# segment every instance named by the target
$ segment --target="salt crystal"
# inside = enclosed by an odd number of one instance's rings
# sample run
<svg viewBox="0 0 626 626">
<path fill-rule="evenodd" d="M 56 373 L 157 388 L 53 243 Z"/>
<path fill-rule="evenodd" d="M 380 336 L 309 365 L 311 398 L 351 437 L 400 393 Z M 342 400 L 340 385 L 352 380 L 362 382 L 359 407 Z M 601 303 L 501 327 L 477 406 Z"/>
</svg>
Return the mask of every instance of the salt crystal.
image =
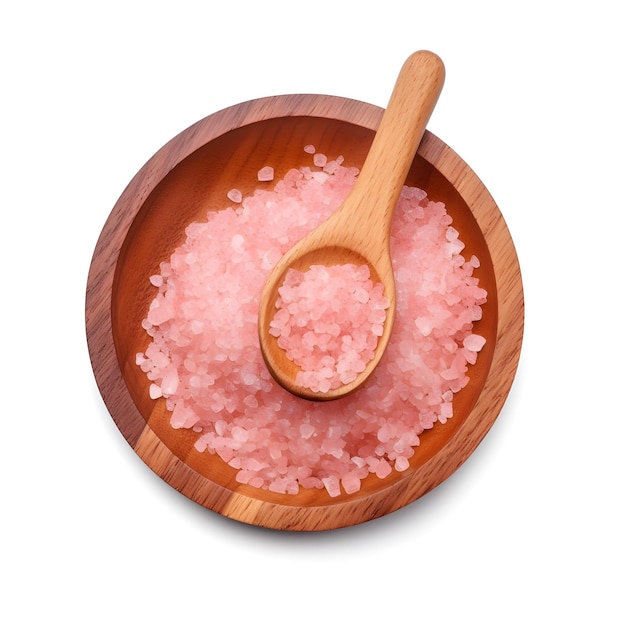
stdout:
<svg viewBox="0 0 626 626">
<path fill-rule="evenodd" d="M 357 468 L 363 468 L 367 465 L 366 460 L 358 456 L 353 456 L 351 460 Z"/>
<path fill-rule="evenodd" d="M 434 325 L 433 320 L 429 317 L 421 316 L 415 319 L 415 325 L 418 329 L 424 336 L 428 336 L 431 332 Z"/>
<path fill-rule="evenodd" d="M 386 478 L 392 471 L 392 466 L 388 463 L 386 459 L 381 459 L 376 466 L 375 473 L 378 478 Z"/>
<path fill-rule="evenodd" d="M 152 326 L 158 326 L 171 319 L 176 314 L 171 303 L 163 298 L 156 298 L 153 302 L 150 308 L 147 319 Z"/>
<path fill-rule="evenodd" d="M 313 160 L 315 166 L 319 167 L 323 167 L 327 164 L 327 159 L 326 155 L 319 153 L 318 153 L 314 155 Z"/>
<path fill-rule="evenodd" d="M 321 479 L 323 484 L 327 491 L 330 497 L 336 497 L 341 494 L 340 483 L 339 479 L 335 476 L 326 476 Z"/>
<path fill-rule="evenodd" d="M 314 426 L 310 424 L 305 423 L 300 425 L 300 433 L 302 438 L 304 439 L 308 439 L 314 434 L 316 430 Z"/>
<path fill-rule="evenodd" d="M 236 203 L 241 203 L 242 199 L 242 192 L 238 189 L 234 188 L 230 190 L 229 190 L 227 194 L 228 199 Z"/>
<path fill-rule="evenodd" d="M 190 325 L 190 329 L 193 334 L 200 334 L 203 330 L 205 325 L 203 321 L 193 319 Z"/>
<path fill-rule="evenodd" d="M 287 491 L 287 485 L 289 481 L 287 479 L 279 477 L 271 481 L 268 487 L 269 491 L 285 494 Z"/>
<path fill-rule="evenodd" d="M 355 290 L 354 295 L 357 302 L 363 303 L 367 303 L 369 299 L 369 292 L 365 289 L 362 287 L 357 287 Z"/>
<path fill-rule="evenodd" d="M 175 428 L 190 428 L 194 426 L 198 419 L 194 412 L 187 407 L 184 403 L 180 402 L 176 404 L 173 410 L 171 418 L 171 425 Z"/>
<path fill-rule="evenodd" d="M 398 456 L 395 461 L 394 466 L 395 470 L 401 472 L 402 472 L 409 468 L 410 465 L 408 460 L 406 457 Z"/>
<path fill-rule="evenodd" d="M 441 405 L 439 419 L 447 420 L 453 416 L 453 406 L 451 402 L 446 402 Z"/>
<path fill-rule="evenodd" d="M 169 396 L 175 394 L 177 390 L 179 383 L 179 377 L 178 373 L 174 367 L 170 367 L 165 375 L 162 380 L 160 387 L 162 395 Z"/>
<path fill-rule="evenodd" d="M 459 232 L 454 228 L 450 226 L 446 231 L 446 232 L 445 236 L 447 241 L 451 242 L 457 240 L 459 235 Z"/>
<path fill-rule="evenodd" d="M 231 246 L 232 250 L 239 253 L 243 252 L 244 248 L 245 239 L 242 235 L 238 233 L 233 236 L 231 240 Z"/>
<path fill-rule="evenodd" d="M 239 442 L 244 442 L 248 440 L 248 434 L 245 429 L 238 426 L 234 426 L 232 432 L 233 440 Z"/>
<path fill-rule="evenodd" d="M 475 334 L 469 334 L 463 341 L 463 346 L 467 349 L 476 352 L 480 351 L 484 346 L 486 342 L 485 338 L 479 335 Z"/>
<path fill-rule="evenodd" d="M 150 398 L 154 400 L 159 398 L 162 397 L 162 394 L 160 386 L 154 383 L 152 383 L 149 388 L 149 394 Z"/>
<path fill-rule="evenodd" d="M 440 372 L 440 374 L 441 378 L 445 380 L 457 380 L 459 377 L 460 372 L 457 369 L 453 368 L 448 368 Z"/>
<path fill-rule="evenodd" d="M 345 492 L 348 494 L 356 493 L 360 490 L 361 482 L 360 478 L 354 474 L 348 474 L 341 478 L 341 484 Z"/>
<path fill-rule="evenodd" d="M 309 144 L 304 146 L 304 152 L 310 154 L 314 154 L 316 150 L 314 145 Z"/>
<path fill-rule="evenodd" d="M 265 182 L 274 180 L 274 168 L 270 166 L 265 166 L 259 170 L 257 177 L 260 182 Z"/>
<path fill-rule="evenodd" d="M 260 405 L 259 404 L 258 400 L 255 395 L 251 394 L 250 394 L 245 397 L 243 401 L 245 406 L 249 408 L 256 408 Z"/>
</svg>

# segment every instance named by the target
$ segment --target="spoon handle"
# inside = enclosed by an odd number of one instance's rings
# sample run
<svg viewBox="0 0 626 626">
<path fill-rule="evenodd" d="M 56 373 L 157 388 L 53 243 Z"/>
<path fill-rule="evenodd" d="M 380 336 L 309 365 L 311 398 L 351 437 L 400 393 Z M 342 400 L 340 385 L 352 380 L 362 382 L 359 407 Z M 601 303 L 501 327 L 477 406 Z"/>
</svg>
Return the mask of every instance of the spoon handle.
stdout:
<svg viewBox="0 0 626 626">
<path fill-rule="evenodd" d="M 389 234 L 394 209 L 418 147 L 443 86 L 445 75 L 444 65 L 437 55 L 428 51 L 419 51 L 412 54 L 403 64 L 377 132 L 350 197 L 350 211 L 358 210 L 359 205 L 366 208 L 366 214 L 359 213 L 359 220 L 385 237 Z M 357 203 L 356 208 L 352 201 Z"/>
</svg>

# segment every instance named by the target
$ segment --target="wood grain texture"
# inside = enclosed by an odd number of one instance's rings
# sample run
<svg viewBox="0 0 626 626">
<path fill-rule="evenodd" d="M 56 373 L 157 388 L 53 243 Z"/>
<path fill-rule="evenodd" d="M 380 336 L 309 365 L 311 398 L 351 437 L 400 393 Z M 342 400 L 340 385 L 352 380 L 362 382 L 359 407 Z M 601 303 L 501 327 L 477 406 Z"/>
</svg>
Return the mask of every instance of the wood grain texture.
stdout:
<svg viewBox="0 0 626 626">
<path fill-rule="evenodd" d="M 455 396 L 453 418 L 423 434 L 409 469 L 383 479 L 367 478 L 358 493 L 331 498 L 322 490 L 303 490 L 296 496 L 283 496 L 236 483 L 234 470 L 213 455 L 195 451 L 193 433 L 171 428 L 163 400 L 150 401 L 147 378 L 135 364 L 135 354 L 146 349 L 149 339 L 140 324 L 155 293 L 148 279 L 183 241 L 185 227 L 211 210 L 222 209 L 227 190 L 237 186 L 245 193 L 252 192 L 258 169 L 271 163 L 280 179 L 288 169 L 310 163 L 302 148 L 310 143 L 330 157 L 344 155 L 346 165 L 362 166 L 383 113 L 379 107 L 339 97 L 301 94 L 265 98 L 236 105 L 204 118 L 172 139 L 137 173 L 114 206 L 95 247 L 88 277 L 85 306 L 87 342 L 95 378 L 108 410 L 124 437 L 144 462 L 175 489 L 206 508 L 236 520 L 268 528 L 301 531 L 326 530 L 365 522 L 406 506 L 444 481 L 471 455 L 499 415 L 515 376 L 523 337 L 524 303 L 520 268 L 511 236 L 495 201 L 475 174 L 454 151 L 427 130 L 407 176 L 407 183 L 425 189 L 431 198 L 445 203 L 466 246 L 465 253 L 478 255 L 482 264 L 475 272 L 489 296 L 475 330 L 487 337 L 487 344 L 470 370 L 470 384 Z"/>
</svg>

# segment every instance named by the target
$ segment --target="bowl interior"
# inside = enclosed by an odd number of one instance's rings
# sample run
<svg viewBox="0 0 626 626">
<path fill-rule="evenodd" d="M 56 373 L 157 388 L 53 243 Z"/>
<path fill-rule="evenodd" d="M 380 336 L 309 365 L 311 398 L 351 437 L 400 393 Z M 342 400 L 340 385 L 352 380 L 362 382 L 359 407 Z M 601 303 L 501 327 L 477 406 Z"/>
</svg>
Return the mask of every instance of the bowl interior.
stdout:
<svg viewBox="0 0 626 626">
<path fill-rule="evenodd" d="M 372 476 L 364 481 L 359 493 L 330 498 L 324 490 L 301 490 L 298 495 L 282 495 L 236 483 L 236 471 L 212 454 L 197 452 L 194 447 L 195 433 L 171 428 L 163 399 L 152 401 L 148 395 L 149 382 L 135 362 L 135 354 L 146 349 L 150 339 L 140 325 L 156 292 L 148 279 L 185 239 L 185 227 L 191 222 L 204 220 L 207 212 L 221 209 L 229 204 L 226 193 L 235 186 L 245 194 L 259 186 L 255 175 L 262 166 L 271 165 L 275 168 L 275 180 L 281 179 L 290 168 L 312 164 L 311 157 L 302 148 L 309 143 L 331 158 L 343 155 L 346 164 L 361 167 L 375 132 L 359 124 L 321 116 L 290 115 L 261 120 L 225 132 L 200 146 L 170 169 L 154 187 L 137 209 L 123 241 L 116 263 L 111 292 L 111 330 L 117 362 L 126 388 L 143 419 L 170 453 L 212 484 L 252 500 L 292 507 L 327 507 L 365 498 L 392 489 L 396 483 L 419 474 L 423 466 L 446 448 L 463 427 L 484 388 L 492 363 L 498 328 L 498 302 L 497 287 L 490 249 L 470 206 L 451 182 L 428 160 L 418 152 L 406 183 L 424 189 L 432 200 L 444 202 L 465 245 L 464 256 L 475 254 L 482 262 L 475 274 L 489 294 L 483 309 L 483 318 L 474 328 L 488 340 L 476 364 L 470 367 L 470 383 L 454 398 L 454 417 L 444 425 L 438 425 L 421 435 L 421 443 L 412 459 L 410 469 L 401 474 L 394 472 L 383 480 Z"/>
</svg>

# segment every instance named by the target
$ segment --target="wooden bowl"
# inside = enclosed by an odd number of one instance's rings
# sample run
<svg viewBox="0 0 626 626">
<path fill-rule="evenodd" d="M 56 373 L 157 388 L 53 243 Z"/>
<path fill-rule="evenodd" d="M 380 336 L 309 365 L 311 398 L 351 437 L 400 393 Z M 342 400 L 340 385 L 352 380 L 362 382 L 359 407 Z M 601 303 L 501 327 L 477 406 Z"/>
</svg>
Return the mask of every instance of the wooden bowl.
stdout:
<svg viewBox="0 0 626 626">
<path fill-rule="evenodd" d="M 470 384 L 454 397 L 454 418 L 423 433 L 409 469 L 380 480 L 374 476 L 365 479 L 359 492 L 332 498 L 322 489 L 301 489 L 298 495 L 281 495 L 237 483 L 234 470 L 217 457 L 194 449 L 195 433 L 171 428 L 163 399 L 152 401 L 148 392 L 149 382 L 135 362 L 135 353 L 144 351 L 150 339 L 140 325 L 155 292 L 148 279 L 184 240 L 184 228 L 193 221 L 205 219 L 206 211 L 223 208 L 227 191 L 234 187 L 251 193 L 256 184 L 256 172 L 268 163 L 274 166 L 278 180 L 291 168 L 311 163 L 303 148 L 308 143 L 331 157 L 344 155 L 346 165 L 362 165 L 383 112 L 382 108 L 345 98 L 314 95 L 292 95 L 265 98 L 236 105 L 204 118 L 171 140 L 153 156 L 131 181 L 111 212 L 95 248 L 86 291 L 86 333 L 94 374 L 105 404 L 124 437 L 143 461 L 170 485 L 200 505 L 238 521 L 269 528 L 302 531 L 325 530 L 357 524 L 385 515 L 416 500 L 451 475 L 472 453 L 496 420 L 514 379 L 522 343 L 524 298 L 518 260 L 507 226 L 492 197 L 467 164 L 438 138 L 426 131 L 406 183 L 425 189 L 431 199 L 444 201 L 466 246 L 464 254 L 476 254 L 482 263 L 475 273 L 489 295 L 476 330 L 488 340 L 470 374 Z"/>
</svg>

